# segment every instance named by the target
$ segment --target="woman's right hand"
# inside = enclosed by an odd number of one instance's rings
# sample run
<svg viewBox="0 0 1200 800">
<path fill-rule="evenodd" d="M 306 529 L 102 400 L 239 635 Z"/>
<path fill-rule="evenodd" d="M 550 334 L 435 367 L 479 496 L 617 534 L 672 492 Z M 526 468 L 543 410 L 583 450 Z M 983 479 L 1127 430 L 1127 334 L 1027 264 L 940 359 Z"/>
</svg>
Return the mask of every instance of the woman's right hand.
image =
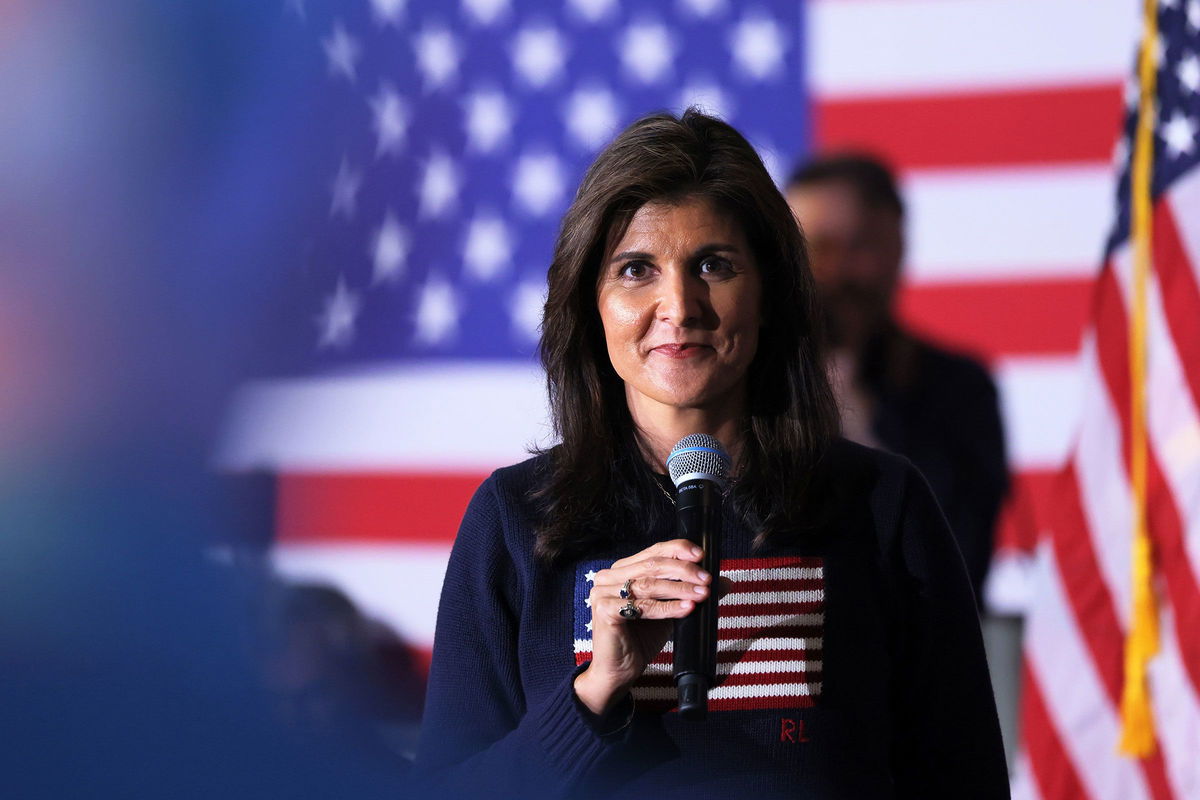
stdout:
<svg viewBox="0 0 1200 800">
<path fill-rule="evenodd" d="M 712 590 L 713 577 L 699 567 L 702 550 L 688 539 L 677 539 L 655 544 L 596 573 L 588 602 L 592 615 L 592 660 L 587 670 L 579 674 L 574 681 L 575 694 L 593 713 L 602 714 L 624 695 L 663 646 L 672 632 L 671 620 L 687 616 L 699 602 L 707 598 Z M 641 613 L 638 619 L 623 618 L 618 611 L 631 601 Z M 630 581 L 629 600 L 620 596 L 626 582 Z"/>
</svg>

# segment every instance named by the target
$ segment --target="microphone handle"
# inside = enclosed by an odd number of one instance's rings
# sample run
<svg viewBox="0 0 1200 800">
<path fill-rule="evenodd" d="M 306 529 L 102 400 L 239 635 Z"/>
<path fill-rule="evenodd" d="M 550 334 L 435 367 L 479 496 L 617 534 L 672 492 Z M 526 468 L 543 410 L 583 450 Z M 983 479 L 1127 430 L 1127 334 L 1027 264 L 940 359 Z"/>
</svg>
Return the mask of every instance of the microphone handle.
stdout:
<svg viewBox="0 0 1200 800">
<path fill-rule="evenodd" d="M 713 577 L 709 597 L 697 604 L 689 615 L 675 621 L 674 656 L 674 677 L 677 688 L 680 716 L 687 719 L 704 719 L 707 712 L 707 692 L 715 681 L 717 645 L 717 578 L 719 574 L 721 530 L 721 492 L 715 481 L 694 478 L 677 486 L 677 516 L 679 537 L 691 540 L 704 550 L 700 566 Z"/>
</svg>

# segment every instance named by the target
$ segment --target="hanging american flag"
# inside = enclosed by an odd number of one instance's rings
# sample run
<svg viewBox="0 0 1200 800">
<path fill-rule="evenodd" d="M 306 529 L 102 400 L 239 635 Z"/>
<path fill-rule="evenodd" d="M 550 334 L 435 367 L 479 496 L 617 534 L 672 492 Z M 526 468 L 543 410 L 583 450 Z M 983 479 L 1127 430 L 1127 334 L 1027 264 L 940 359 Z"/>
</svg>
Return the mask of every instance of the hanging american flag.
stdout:
<svg viewBox="0 0 1200 800">
<path fill-rule="evenodd" d="M 721 560 L 720 575 L 731 583 L 729 590 L 719 601 L 716 681 L 709 691 L 709 708 L 714 711 L 772 708 L 804 708 L 816 705 L 822 690 L 824 613 L 824 570 L 821 558 L 783 557 Z M 677 691 L 673 678 L 673 644 L 669 639 L 635 684 L 631 692 L 642 707 L 669 710 L 676 706 Z M 612 562 L 590 561 L 577 566 L 574 602 L 574 653 L 577 666 L 592 660 L 592 627 L 589 597 L 595 572 L 610 567 Z"/>
<path fill-rule="evenodd" d="M 1023 724 L 1025 751 L 1015 785 L 1017 798 L 1188 798 L 1200 796 L 1200 519 L 1200 168 L 1200 3 L 1166 0 L 1147 4 L 1146 71 L 1130 83 L 1126 128 L 1120 147 L 1120 174 L 1116 221 L 1093 298 L 1093 310 L 1082 353 L 1083 407 L 1077 441 L 1065 468 L 1058 474 L 1038 553 L 1035 587 L 1026 629 Z M 1133 547 L 1140 507 L 1144 508 L 1150 570 L 1138 574 Z M 1144 232 L 1151 238 L 1144 293 L 1139 291 L 1135 265 L 1136 243 Z M 1123 723 L 1146 736 L 1141 757 L 1118 753 Z M 1158 648 L 1147 662 L 1126 656 L 1128 640 L 1152 642 L 1157 624 Z M 1140 109 L 1145 108 L 1145 162 L 1150 180 L 1139 189 L 1138 130 Z M 1124 692 L 1143 686 L 1148 690 L 1147 717 L 1139 717 L 1137 703 L 1123 705 Z M 1134 209 L 1143 190 L 1148 200 L 1144 226 Z M 1152 78 L 1155 89 L 1139 104 L 1140 86 Z M 1141 662 L 1149 665 L 1144 684 L 1138 674 Z M 1140 589 L 1147 604 L 1137 611 Z"/>
</svg>

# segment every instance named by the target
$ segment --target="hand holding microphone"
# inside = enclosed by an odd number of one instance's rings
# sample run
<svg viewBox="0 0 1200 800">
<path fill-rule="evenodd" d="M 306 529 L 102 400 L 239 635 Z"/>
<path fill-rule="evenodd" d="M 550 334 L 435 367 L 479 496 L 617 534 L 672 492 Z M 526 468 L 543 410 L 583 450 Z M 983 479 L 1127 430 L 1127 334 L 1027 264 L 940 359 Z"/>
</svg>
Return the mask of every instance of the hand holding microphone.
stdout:
<svg viewBox="0 0 1200 800">
<path fill-rule="evenodd" d="M 592 615 L 592 662 L 575 680 L 575 693 L 590 710 L 600 715 L 625 694 L 672 635 L 670 620 L 675 620 L 674 635 L 675 680 L 680 692 L 680 714 L 690 718 L 704 718 L 707 690 L 715 679 L 716 647 L 716 601 L 711 599 L 717 586 L 720 537 L 720 502 L 729 460 L 719 442 L 712 436 L 697 433 L 680 440 L 668 459 L 668 468 L 676 485 L 678 538 L 655 544 L 596 573 L 588 600 Z"/>
</svg>

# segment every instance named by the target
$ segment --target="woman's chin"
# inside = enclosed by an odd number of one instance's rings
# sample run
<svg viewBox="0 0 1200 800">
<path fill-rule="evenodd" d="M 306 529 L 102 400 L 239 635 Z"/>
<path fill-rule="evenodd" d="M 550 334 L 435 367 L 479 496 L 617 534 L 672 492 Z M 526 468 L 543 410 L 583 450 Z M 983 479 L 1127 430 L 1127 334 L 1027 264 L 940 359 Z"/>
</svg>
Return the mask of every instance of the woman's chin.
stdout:
<svg viewBox="0 0 1200 800">
<path fill-rule="evenodd" d="M 733 413 L 737 411 L 735 399 L 739 396 L 733 387 L 712 384 L 708 382 L 692 382 L 682 381 L 658 385 L 644 393 L 635 389 L 627 395 L 632 409 L 638 406 L 654 406 L 664 411 L 672 409 L 679 412 L 696 412 L 721 413 L 726 411 Z"/>
</svg>

